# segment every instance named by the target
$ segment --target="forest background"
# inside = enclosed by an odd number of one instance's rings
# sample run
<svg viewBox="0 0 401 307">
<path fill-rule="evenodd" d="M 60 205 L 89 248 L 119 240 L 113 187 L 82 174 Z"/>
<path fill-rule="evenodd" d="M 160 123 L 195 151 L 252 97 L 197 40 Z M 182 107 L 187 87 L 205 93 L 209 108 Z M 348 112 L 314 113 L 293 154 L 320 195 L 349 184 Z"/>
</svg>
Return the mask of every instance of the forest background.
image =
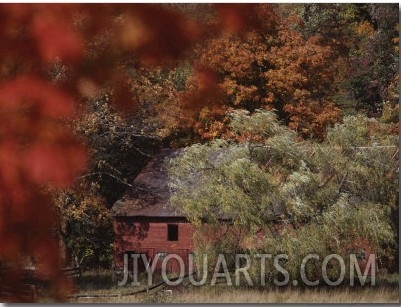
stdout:
<svg viewBox="0 0 401 307">
<path fill-rule="evenodd" d="M 369 233 L 368 239 L 381 252 L 382 266 L 398 272 L 398 151 L 399 111 L 399 32 L 397 4 L 194 4 L 96 4 L 0 4 L 0 34 L 2 41 L 0 68 L 0 260 L 12 267 L 4 278 L 17 288 L 20 281 L 19 267 L 29 259 L 37 260 L 41 276 L 51 280 L 53 297 L 60 298 L 67 292 L 66 279 L 54 274 L 61 265 L 58 255 L 60 236 L 69 256 L 85 268 L 110 267 L 112 262 L 112 231 L 110 209 L 153 154 L 161 147 L 189 147 L 187 156 L 181 157 L 192 166 L 186 169 L 171 165 L 174 188 L 185 195 L 188 187 L 179 184 L 179 178 L 204 166 L 193 164 L 224 148 L 228 165 L 236 161 L 236 168 L 223 169 L 215 167 L 212 179 L 218 181 L 221 175 L 232 179 L 231 188 L 249 180 L 271 182 L 275 192 L 287 184 L 289 194 L 277 196 L 292 205 L 286 208 L 288 214 L 305 222 L 311 221 L 318 211 L 321 218 L 327 209 L 322 199 L 330 199 L 330 204 L 349 203 L 349 197 L 357 195 L 357 205 L 368 210 L 357 210 L 350 220 L 338 218 L 338 228 L 363 220 L 360 231 Z M 198 214 L 211 204 L 210 198 L 194 209 L 193 203 L 182 204 L 179 194 L 174 203 L 188 212 L 196 225 Z M 244 207 L 249 214 L 237 222 L 251 229 L 261 221 L 255 220 L 256 212 Z M 397 147 L 392 151 L 373 150 L 359 154 L 355 147 Z M 257 145 L 273 148 L 271 153 L 260 152 L 250 158 L 250 149 Z M 314 185 L 325 187 L 318 199 L 308 193 Z M 305 158 L 305 146 L 322 152 Z M 253 198 L 260 189 L 247 183 L 241 189 L 250 189 Z M 238 159 L 249 162 L 238 166 Z M 229 198 L 219 204 L 223 209 Z M 250 204 L 261 200 L 248 198 Z M 340 234 L 350 235 L 348 228 Z M 243 178 L 252 173 L 254 178 Z"/>
</svg>

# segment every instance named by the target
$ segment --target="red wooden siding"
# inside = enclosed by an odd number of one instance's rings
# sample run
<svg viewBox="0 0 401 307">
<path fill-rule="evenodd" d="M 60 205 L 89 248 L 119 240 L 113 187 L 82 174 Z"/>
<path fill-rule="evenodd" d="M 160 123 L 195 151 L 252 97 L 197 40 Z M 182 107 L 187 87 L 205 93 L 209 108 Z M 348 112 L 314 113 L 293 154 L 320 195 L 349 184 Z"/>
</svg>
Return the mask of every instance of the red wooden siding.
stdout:
<svg viewBox="0 0 401 307">
<path fill-rule="evenodd" d="M 174 254 L 179 255 L 183 260 L 187 274 L 188 266 L 188 255 L 194 251 L 194 244 L 193 239 L 194 229 L 192 225 L 182 218 L 174 217 L 116 217 L 113 222 L 114 234 L 114 260 L 115 268 L 121 270 L 124 265 L 124 254 L 129 253 L 146 254 L 148 259 L 155 259 L 156 253 Z M 369 257 L 373 252 L 369 246 L 368 242 L 362 241 L 356 241 L 349 244 L 345 249 L 347 254 L 352 253 L 357 254 L 358 263 L 363 274 Z M 231 227 L 223 226 L 220 232 L 210 228 L 205 224 L 203 228 L 203 237 L 206 242 L 212 240 L 219 240 L 219 236 L 233 236 L 239 239 L 242 237 L 241 232 L 241 227 Z M 172 241 L 168 240 L 168 224 L 178 225 L 178 237 L 176 241 Z M 259 241 L 263 241 L 263 238 L 268 235 L 274 235 L 268 230 L 259 230 L 255 236 L 257 240 L 250 243 L 255 247 Z M 169 260 L 167 267 L 168 271 L 173 272 L 179 272 L 180 267 L 175 260 Z M 163 259 L 160 259 L 156 265 L 156 270 L 161 270 Z M 145 268 L 141 259 L 139 259 L 139 271 L 144 271 Z M 283 225 L 276 224 L 276 230 L 280 233 L 283 229 Z M 247 250 L 249 242 L 245 241 L 240 245 Z M 129 270 L 133 270 L 132 261 L 129 265 Z M 290 232 L 294 232 L 293 226 L 289 226 Z M 374 273 L 369 270 L 368 275 Z"/>
<path fill-rule="evenodd" d="M 154 260 L 156 253 L 176 254 L 180 255 L 183 259 L 186 266 L 189 253 L 193 252 L 194 248 L 192 236 L 193 234 L 193 228 L 186 220 L 171 218 L 125 218 L 121 217 L 114 220 L 114 256 L 116 269 L 123 269 L 124 253 L 130 252 L 139 253 L 146 253 L 148 260 L 150 256 Z M 168 224 L 178 225 L 178 236 L 177 241 L 168 241 Z M 173 259 L 169 263 L 168 267 L 170 271 L 176 272 L 180 269 Z M 162 259 L 157 264 L 157 269 L 161 268 Z M 141 266 L 138 268 L 143 271 L 144 267 Z M 143 260 L 139 260 L 140 265 Z"/>
</svg>

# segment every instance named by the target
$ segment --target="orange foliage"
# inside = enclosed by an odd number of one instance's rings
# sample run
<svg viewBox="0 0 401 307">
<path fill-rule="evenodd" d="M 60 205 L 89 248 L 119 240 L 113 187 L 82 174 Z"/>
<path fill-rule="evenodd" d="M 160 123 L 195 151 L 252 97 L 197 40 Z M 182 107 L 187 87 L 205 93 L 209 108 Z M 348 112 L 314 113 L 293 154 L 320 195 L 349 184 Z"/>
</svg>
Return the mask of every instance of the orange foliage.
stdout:
<svg viewBox="0 0 401 307">
<path fill-rule="evenodd" d="M 301 137 L 323 139 L 326 133 L 326 127 L 339 120 L 339 110 L 329 98 L 336 92 L 336 70 L 328 63 L 335 62 L 337 54 L 318 35 L 306 39 L 292 26 L 301 22 L 293 17 L 280 21 L 270 5 L 261 5 L 256 9 L 258 18 L 264 22 L 268 27 L 245 29 L 238 35 L 230 33 L 219 36 L 210 40 L 203 46 L 197 49 L 198 58 L 196 62 L 200 67 L 207 67 L 215 72 L 214 79 L 215 87 L 220 89 L 226 98 L 219 112 L 198 113 L 198 119 L 194 129 L 203 138 L 212 138 L 222 135 L 223 123 L 229 124 L 228 119 L 222 119 L 222 112 L 231 108 L 253 111 L 259 108 L 263 108 L 269 110 L 276 109 L 280 118 L 292 128 L 298 132 Z"/>
<path fill-rule="evenodd" d="M 303 137 L 312 137 L 322 139 L 325 135 L 326 126 L 336 122 L 339 118 L 339 110 L 332 102 L 328 101 L 328 97 L 334 93 L 335 89 L 333 68 L 327 64 L 334 61 L 334 56 L 330 47 L 325 45 L 318 36 L 313 36 L 306 40 L 302 36 L 299 32 L 288 27 L 287 24 L 298 22 L 290 19 L 284 22 L 278 34 L 278 45 L 271 48 L 271 55 L 270 60 L 274 69 L 269 70 L 264 74 L 267 80 L 268 102 L 274 104 L 277 109 L 278 104 L 289 116 L 289 126 L 297 131 Z"/>
<path fill-rule="evenodd" d="M 197 134 L 201 136 L 202 139 L 213 139 L 224 136 L 228 133 L 228 127 L 229 121 L 226 115 L 226 108 L 222 107 L 212 107 L 210 110 L 208 107 L 204 107 L 201 111 L 199 115 L 199 119 L 194 125 L 194 129 Z"/>
</svg>

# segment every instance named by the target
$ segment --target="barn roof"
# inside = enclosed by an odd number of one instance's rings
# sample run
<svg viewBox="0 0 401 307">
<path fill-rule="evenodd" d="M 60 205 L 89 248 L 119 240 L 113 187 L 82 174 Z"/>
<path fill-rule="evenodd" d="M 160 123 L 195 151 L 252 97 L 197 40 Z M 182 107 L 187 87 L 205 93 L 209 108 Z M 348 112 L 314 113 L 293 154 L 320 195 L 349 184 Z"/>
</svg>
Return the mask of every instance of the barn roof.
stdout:
<svg viewBox="0 0 401 307">
<path fill-rule="evenodd" d="M 177 157 L 184 149 L 169 149 L 165 148 L 160 150 L 157 154 L 152 157 L 150 161 L 134 180 L 131 186 L 121 198 L 112 207 L 111 212 L 114 217 L 167 217 L 186 218 L 186 215 L 180 211 L 172 208 L 168 205 L 171 194 L 170 190 L 168 186 L 169 179 L 167 170 L 165 166 L 165 161 Z M 222 212 L 216 208 L 215 214 L 219 219 L 226 220 L 231 220 L 232 217 Z M 275 202 L 273 205 L 276 216 L 280 214 L 282 209 L 280 202 Z M 211 161 L 217 161 L 220 154 L 224 154 L 224 148 L 209 157 Z"/>
<path fill-rule="evenodd" d="M 164 160 L 173 158 L 178 155 L 181 150 L 179 149 L 165 149 L 160 150 L 157 154 L 153 156 L 151 160 L 134 180 L 129 190 L 124 194 L 122 198 L 115 203 L 111 209 L 113 216 L 131 216 L 154 217 L 185 217 L 184 213 L 174 210 L 167 205 L 170 197 L 170 192 L 168 186 L 168 176 L 167 171 L 164 165 Z"/>
</svg>

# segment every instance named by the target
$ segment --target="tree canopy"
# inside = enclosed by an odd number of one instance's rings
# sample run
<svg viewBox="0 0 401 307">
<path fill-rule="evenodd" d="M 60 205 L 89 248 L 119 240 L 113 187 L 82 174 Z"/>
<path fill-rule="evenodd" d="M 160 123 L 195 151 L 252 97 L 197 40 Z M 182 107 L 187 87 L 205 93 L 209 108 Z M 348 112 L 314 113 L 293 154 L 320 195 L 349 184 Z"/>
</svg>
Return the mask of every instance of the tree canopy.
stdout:
<svg viewBox="0 0 401 307">
<path fill-rule="evenodd" d="M 351 207 L 357 216 L 374 222 L 362 224 L 357 233 L 366 232 L 368 241 L 376 248 L 392 242 L 388 232 L 388 210 L 395 210 L 396 192 L 394 164 L 398 157 L 391 149 L 398 134 L 399 93 L 398 6 L 394 4 L 70 4 L 37 4 L 0 4 L 0 7 L 0 175 L 0 265 L 8 268 L 0 278 L 17 290 L 21 282 L 21 268 L 34 258 L 41 278 L 49 280 L 52 299 L 62 300 L 68 290 L 68 282 L 56 273 L 63 264 L 59 258 L 59 234 L 72 254 L 87 258 L 85 263 L 108 263 L 101 250 L 108 250 L 111 243 L 109 208 L 158 147 L 187 147 L 180 166 L 173 164 L 171 169 L 174 187 L 183 194 L 174 196 L 173 203 L 187 210 L 194 224 L 206 207 L 213 206 L 224 213 L 238 207 L 238 220 L 248 232 L 271 221 L 277 212 L 283 213 L 286 221 L 306 225 L 299 229 L 299 235 L 314 225 L 325 225 L 338 211 L 338 222 L 345 227 L 351 220 L 341 214 Z M 196 205 L 184 177 L 189 174 L 189 181 L 202 183 L 192 192 L 199 193 L 207 189 L 215 199 L 203 198 Z M 372 227 L 378 223 L 383 226 L 375 236 Z M 11 294 L 10 300 L 21 301 L 17 292 Z M 179 198 L 186 193 L 189 197 L 185 203 Z M 339 229 L 336 238 L 343 238 Z M 253 214 L 260 209 L 264 215 Z M 206 171 L 212 180 L 206 181 Z"/>
<path fill-rule="evenodd" d="M 199 244 L 209 251 L 219 251 L 230 255 L 241 252 L 281 254 L 285 253 L 292 259 L 302 260 L 298 253 L 328 255 L 334 253 L 345 256 L 351 248 L 360 245 L 375 251 L 378 262 L 385 265 L 395 245 L 394 237 L 397 225 L 391 224 L 391 217 L 398 205 L 398 138 L 390 133 L 388 125 L 363 116 L 349 116 L 329 130 L 326 140 L 321 143 L 307 141 L 297 142 L 295 133 L 277 121 L 275 113 L 260 110 L 250 116 L 247 112 L 233 112 L 230 129 L 234 137 L 230 140 L 217 139 L 207 144 L 196 144 L 186 148 L 180 156 L 169 162 L 170 186 L 173 193 L 171 205 L 183 211 L 195 226 L 202 243 L 205 222 L 218 228 L 227 225 L 226 216 L 230 220 L 228 225 L 234 229 L 241 228 L 241 235 L 220 237 L 213 242 Z M 299 263 L 293 262 L 290 267 L 293 274 L 299 274 Z M 278 224 L 286 225 L 282 232 L 276 229 Z M 262 239 L 256 235 L 260 232 L 264 234 Z"/>
</svg>

